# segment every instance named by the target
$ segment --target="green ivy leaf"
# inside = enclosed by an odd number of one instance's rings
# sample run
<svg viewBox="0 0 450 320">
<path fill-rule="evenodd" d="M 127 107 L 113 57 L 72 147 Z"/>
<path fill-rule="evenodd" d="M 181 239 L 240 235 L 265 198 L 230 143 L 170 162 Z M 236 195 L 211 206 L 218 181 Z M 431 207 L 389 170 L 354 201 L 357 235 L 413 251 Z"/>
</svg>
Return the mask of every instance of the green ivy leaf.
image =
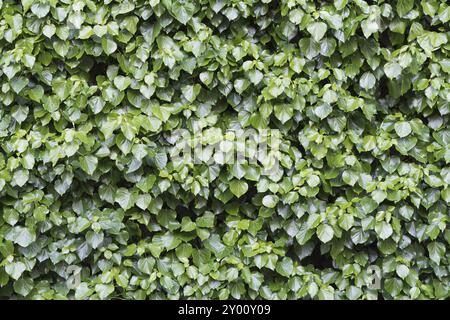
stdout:
<svg viewBox="0 0 450 320">
<path fill-rule="evenodd" d="M 110 55 L 116 51 L 117 49 L 117 45 L 115 41 L 109 38 L 103 37 L 105 38 L 102 38 L 101 44 L 104 52 L 108 55 Z"/>
<path fill-rule="evenodd" d="M 414 1 L 412 0 L 398 0 L 396 8 L 399 15 L 401 17 L 405 15 L 412 10 L 414 5 Z"/>
<path fill-rule="evenodd" d="M 318 42 L 322 39 L 325 34 L 327 30 L 327 26 L 325 23 L 321 22 L 314 22 L 316 23 L 309 24 L 307 28 L 307 30 L 311 35 L 316 42 Z"/>
<path fill-rule="evenodd" d="M 20 226 L 17 226 L 13 228 L 6 234 L 5 239 L 13 242 L 17 244 L 22 247 L 27 247 L 31 244 L 36 240 L 36 235 L 35 231 L 29 228 Z"/>
<path fill-rule="evenodd" d="M 334 236 L 334 232 L 332 227 L 328 225 L 324 224 L 322 224 L 318 226 L 317 231 L 317 235 L 320 240 L 325 243 L 329 242 L 333 237 Z"/>
<path fill-rule="evenodd" d="M 87 173 L 88 175 L 92 175 L 96 169 L 98 164 L 98 160 L 97 157 L 93 156 L 84 156 L 79 158 L 80 165 L 81 169 Z"/>
<path fill-rule="evenodd" d="M 245 181 L 239 180 L 234 180 L 230 182 L 230 190 L 235 196 L 239 198 L 243 195 L 248 191 L 248 185 Z"/>
<path fill-rule="evenodd" d="M 397 122 L 394 127 L 396 132 L 398 136 L 402 138 L 408 136 L 412 131 L 411 125 L 408 122 L 404 121 L 400 121 L 402 122 Z"/>
</svg>

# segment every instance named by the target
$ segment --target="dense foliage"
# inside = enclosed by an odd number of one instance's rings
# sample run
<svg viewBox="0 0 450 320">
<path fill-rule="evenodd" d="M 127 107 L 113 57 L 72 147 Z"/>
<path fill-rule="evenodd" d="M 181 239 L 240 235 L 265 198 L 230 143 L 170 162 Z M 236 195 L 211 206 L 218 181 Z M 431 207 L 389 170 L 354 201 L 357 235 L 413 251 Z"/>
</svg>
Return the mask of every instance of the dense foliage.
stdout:
<svg viewBox="0 0 450 320">
<path fill-rule="evenodd" d="M 428 299 L 449 298 L 450 190 L 450 83 L 450 7 L 446 0 L 321 0 L 96 0 L 0 0 L 0 297 L 36 299 L 168 299 L 189 298 L 216 299 L 250 298 L 273 299 Z M 232 140 L 228 129 L 279 129 L 280 137 L 277 151 L 257 158 L 258 162 L 224 163 L 202 152 L 203 161 L 195 163 L 172 158 L 174 143 L 171 133 L 180 128 L 202 137 L 204 145 Z M 381 289 L 371 287 L 371 266 L 381 268 Z M 263 174 L 264 166 L 277 160 L 279 164 Z M 79 283 L 70 278 L 79 267 Z"/>
</svg>

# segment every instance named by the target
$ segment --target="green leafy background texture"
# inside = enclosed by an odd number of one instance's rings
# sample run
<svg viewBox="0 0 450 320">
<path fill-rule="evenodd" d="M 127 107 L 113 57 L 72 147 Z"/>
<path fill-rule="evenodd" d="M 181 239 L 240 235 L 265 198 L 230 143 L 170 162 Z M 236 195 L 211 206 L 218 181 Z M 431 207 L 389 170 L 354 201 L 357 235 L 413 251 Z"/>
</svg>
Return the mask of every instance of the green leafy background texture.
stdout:
<svg viewBox="0 0 450 320">
<path fill-rule="evenodd" d="M 0 0 L 0 298 L 42 299 L 449 299 L 450 222 L 450 130 L 449 126 L 450 100 L 450 7 L 446 0 L 317 0 L 119 0 Z M 194 130 L 201 127 L 206 137 L 223 138 L 219 129 L 280 129 L 279 166 L 272 175 L 262 175 L 262 164 L 176 163 L 170 160 L 168 134 L 176 129 Z M 380 289 L 370 287 L 370 265 L 379 267 L 383 275 Z M 80 283 L 71 288 L 69 266 L 80 267 Z"/>
</svg>

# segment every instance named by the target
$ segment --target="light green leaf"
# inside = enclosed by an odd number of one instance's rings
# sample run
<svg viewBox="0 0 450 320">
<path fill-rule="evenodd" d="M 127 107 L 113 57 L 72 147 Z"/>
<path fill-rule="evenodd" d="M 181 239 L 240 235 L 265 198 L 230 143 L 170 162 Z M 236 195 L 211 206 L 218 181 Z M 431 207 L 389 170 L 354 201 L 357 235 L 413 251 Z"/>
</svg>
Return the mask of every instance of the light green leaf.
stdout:
<svg viewBox="0 0 450 320">
<path fill-rule="evenodd" d="M 115 77 L 113 83 L 114 81 L 114 85 L 121 91 L 123 91 L 131 84 L 131 80 L 129 77 L 125 76 L 120 76 Z"/>
<path fill-rule="evenodd" d="M 117 45 L 115 41 L 109 38 L 104 37 L 101 42 L 102 44 L 103 51 L 108 55 L 110 55 L 116 51 L 117 49 Z"/>
<path fill-rule="evenodd" d="M 394 128 L 398 136 L 402 138 L 408 136 L 412 131 L 411 125 L 407 122 L 405 121 L 402 121 L 395 123 Z"/>
<path fill-rule="evenodd" d="M 13 242 L 21 246 L 22 247 L 27 247 L 31 244 L 36 240 L 36 235 L 35 231 L 29 228 L 24 227 L 20 226 L 17 226 L 13 228 L 6 234 L 5 239 Z"/>
<path fill-rule="evenodd" d="M 384 69 L 384 71 L 387 77 L 391 79 L 396 78 L 401 74 L 402 70 L 401 66 L 396 62 L 392 62 L 392 61 L 385 64 Z"/>
<path fill-rule="evenodd" d="M 391 225 L 384 221 L 380 222 L 375 225 L 375 230 L 379 237 L 384 240 L 388 238 L 392 235 L 393 231 Z"/>
<path fill-rule="evenodd" d="M 316 23 L 309 24 L 307 28 L 307 30 L 312 36 L 315 41 L 318 42 L 322 39 L 325 34 L 327 30 L 327 26 L 325 23 L 321 22 L 314 22 Z"/>
<path fill-rule="evenodd" d="M 414 5 L 414 0 L 398 0 L 396 8 L 398 13 L 400 17 L 402 17 L 412 10 L 412 9 Z"/>
<path fill-rule="evenodd" d="M 239 198 L 243 195 L 248 191 L 248 185 L 245 181 L 241 180 L 234 180 L 230 182 L 230 190 L 235 196 Z"/>
<path fill-rule="evenodd" d="M 80 166 L 87 174 L 92 175 L 96 169 L 98 164 L 98 160 L 97 157 L 89 155 L 90 156 L 83 156 L 79 158 Z"/>
<path fill-rule="evenodd" d="M 26 267 L 24 263 L 20 262 L 16 262 L 5 265 L 5 269 L 6 273 L 15 280 L 18 280 L 23 273 L 26 269 Z"/>
<path fill-rule="evenodd" d="M 332 227 L 328 225 L 324 224 L 322 224 L 318 226 L 317 231 L 317 235 L 320 240 L 325 243 L 330 241 L 333 237 L 334 235 L 334 231 Z"/>
<path fill-rule="evenodd" d="M 275 195 L 266 195 L 262 200 L 263 205 L 266 207 L 270 208 L 274 208 L 277 204 L 279 200 L 279 198 Z"/>
<path fill-rule="evenodd" d="M 371 89 L 375 86 L 376 82 L 376 80 L 374 76 L 371 72 L 366 72 L 361 76 L 359 84 L 362 88 L 367 89 Z"/>
</svg>

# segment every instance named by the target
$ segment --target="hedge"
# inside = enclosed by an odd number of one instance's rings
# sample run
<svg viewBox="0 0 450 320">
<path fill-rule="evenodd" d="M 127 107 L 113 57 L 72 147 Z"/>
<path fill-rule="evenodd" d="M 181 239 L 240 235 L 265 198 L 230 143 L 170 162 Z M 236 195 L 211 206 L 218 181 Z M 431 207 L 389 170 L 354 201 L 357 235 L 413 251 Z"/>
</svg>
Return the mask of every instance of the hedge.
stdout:
<svg viewBox="0 0 450 320">
<path fill-rule="evenodd" d="M 0 299 L 449 299 L 450 262 L 450 126 L 450 7 L 446 0 L 327 0 L 102 0 L 0 0 Z M 241 159 L 224 158 L 227 151 L 240 149 L 242 137 L 250 133 Z M 256 147 L 267 147 L 266 154 Z"/>
</svg>

